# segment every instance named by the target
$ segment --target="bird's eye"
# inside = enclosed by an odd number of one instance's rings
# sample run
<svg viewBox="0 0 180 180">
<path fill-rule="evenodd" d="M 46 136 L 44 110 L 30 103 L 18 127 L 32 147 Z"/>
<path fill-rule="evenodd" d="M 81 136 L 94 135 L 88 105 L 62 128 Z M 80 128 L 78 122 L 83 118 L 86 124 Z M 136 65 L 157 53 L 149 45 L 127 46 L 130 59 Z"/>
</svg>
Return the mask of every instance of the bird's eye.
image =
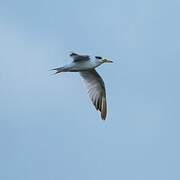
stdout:
<svg viewBox="0 0 180 180">
<path fill-rule="evenodd" d="M 103 58 L 99 56 L 95 56 L 96 59 L 101 59 Z"/>
</svg>

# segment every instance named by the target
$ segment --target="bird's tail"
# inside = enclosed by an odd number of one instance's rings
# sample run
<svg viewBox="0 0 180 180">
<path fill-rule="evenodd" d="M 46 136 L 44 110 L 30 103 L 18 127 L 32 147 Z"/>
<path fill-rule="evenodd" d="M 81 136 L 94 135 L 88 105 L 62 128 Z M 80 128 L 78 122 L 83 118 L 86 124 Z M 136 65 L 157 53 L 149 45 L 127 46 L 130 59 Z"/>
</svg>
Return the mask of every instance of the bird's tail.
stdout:
<svg viewBox="0 0 180 180">
<path fill-rule="evenodd" d="M 65 71 L 65 68 L 63 67 L 61 67 L 52 69 L 51 70 L 57 71 L 53 74 L 57 74 Z"/>
</svg>

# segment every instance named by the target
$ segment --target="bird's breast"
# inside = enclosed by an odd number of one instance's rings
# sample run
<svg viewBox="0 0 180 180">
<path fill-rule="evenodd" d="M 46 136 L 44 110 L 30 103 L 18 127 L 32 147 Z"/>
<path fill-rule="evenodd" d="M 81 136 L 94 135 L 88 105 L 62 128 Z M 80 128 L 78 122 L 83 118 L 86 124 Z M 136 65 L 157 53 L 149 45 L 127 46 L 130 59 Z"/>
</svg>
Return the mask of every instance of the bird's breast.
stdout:
<svg viewBox="0 0 180 180">
<path fill-rule="evenodd" d="M 70 71 L 75 71 L 75 72 L 79 71 L 83 71 L 92 69 L 97 67 L 97 65 L 91 62 L 87 61 L 88 62 L 74 62 L 71 64 Z"/>
</svg>

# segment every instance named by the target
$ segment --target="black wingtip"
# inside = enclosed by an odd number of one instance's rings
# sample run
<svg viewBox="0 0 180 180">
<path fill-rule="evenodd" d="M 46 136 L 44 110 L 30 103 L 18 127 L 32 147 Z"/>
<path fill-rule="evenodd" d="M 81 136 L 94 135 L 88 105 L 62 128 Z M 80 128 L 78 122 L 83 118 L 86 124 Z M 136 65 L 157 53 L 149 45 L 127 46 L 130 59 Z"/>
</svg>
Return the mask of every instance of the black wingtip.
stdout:
<svg viewBox="0 0 180 180">
<path fill-rule="evenodd" d="M 70 57 L 77 56 L 79 54 L 72 52 L 70 52 Z"/>
</svg>

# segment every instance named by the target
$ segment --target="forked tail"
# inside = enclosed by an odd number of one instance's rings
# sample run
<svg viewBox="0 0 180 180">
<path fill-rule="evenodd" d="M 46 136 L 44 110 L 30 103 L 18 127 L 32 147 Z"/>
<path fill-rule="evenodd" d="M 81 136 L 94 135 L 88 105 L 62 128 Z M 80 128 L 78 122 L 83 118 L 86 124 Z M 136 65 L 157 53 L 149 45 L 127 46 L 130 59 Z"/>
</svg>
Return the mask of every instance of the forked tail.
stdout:
<svg viewBox="0 0 180 180">
<path fill-rule="evenodd" d="M 63 67 L 58 67 L 60 68 L 55 68 L 50 70 L 54 70 L 57 71 L 53 74 L 57 74 L 65 71 L 65 68 Z"/>
</svg>

